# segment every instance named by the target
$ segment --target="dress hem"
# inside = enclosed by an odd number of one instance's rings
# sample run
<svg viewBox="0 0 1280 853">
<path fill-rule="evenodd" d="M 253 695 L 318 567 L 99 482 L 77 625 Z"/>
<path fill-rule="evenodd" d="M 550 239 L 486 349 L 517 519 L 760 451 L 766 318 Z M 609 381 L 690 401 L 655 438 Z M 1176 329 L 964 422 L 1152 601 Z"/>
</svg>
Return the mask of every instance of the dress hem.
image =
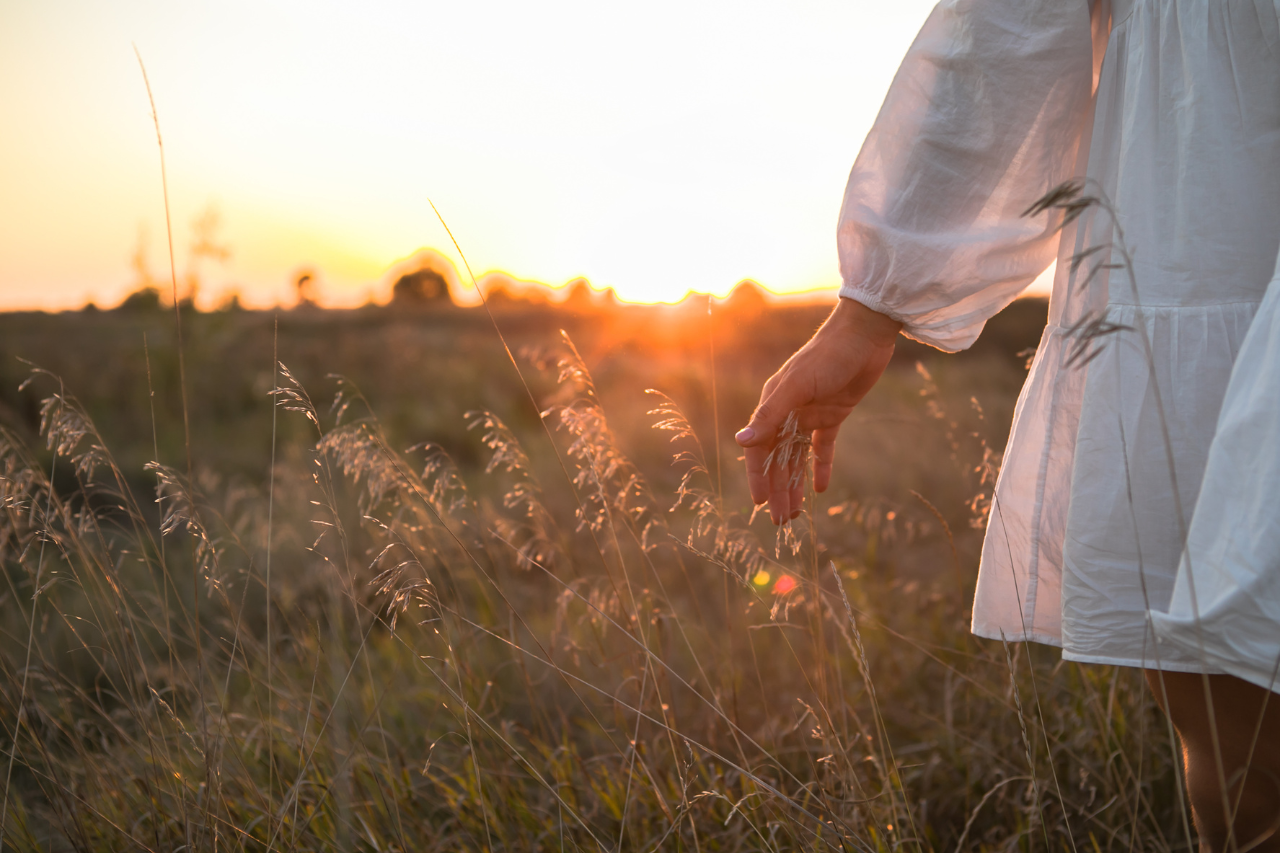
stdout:
<svg viewBox="0 0 1280 853">
<path fill-rule="evenodd" d="M 1110 656 L 1077 654 L 1063 649 L 1062 658 L 1073 662 L 1110 665 L 1171 672 L 1204 673 L 1212 675 L 1223 674 L 1225 671 L 1217 667 L 1202 664 L 1198 662 L 1171 661 L 1143 659 L 1119 658 Z"/>
<path fill-rule="evenodd" d="M 992 640 L 1014 642 L 1035 642 L 1061 648 L 1061 640 L 1052 635 L 1035 632 L 1019 632 L 1015 634 L 1006 633 L 1002 636 L 999 630 L 992 632 L 988 630 L 980 630 L 976 628 L 971 628 L 971 633 L 975 636 Z"/>
<path fill-rule="evenodd" d="M 999 631 L 994 632 L 971 629 L 973 635 L 986 639 L 1013 642 L 1034 642 L 1062 649 L 1062 659 L 1074 662 L 1128 667 L 1173 672 L 1186 672 L 1214 674 L 1225 674 L 1226 671 L 1216 666 L 1204 665 L 1198 662 L 1172 661 L 1084 654 L 1073 652 L 1063 648 L 1061 638 L 1036 632 L 1021 632 L 1015 635 L 1006 634 L 1002 637 Z"/>
</svg>

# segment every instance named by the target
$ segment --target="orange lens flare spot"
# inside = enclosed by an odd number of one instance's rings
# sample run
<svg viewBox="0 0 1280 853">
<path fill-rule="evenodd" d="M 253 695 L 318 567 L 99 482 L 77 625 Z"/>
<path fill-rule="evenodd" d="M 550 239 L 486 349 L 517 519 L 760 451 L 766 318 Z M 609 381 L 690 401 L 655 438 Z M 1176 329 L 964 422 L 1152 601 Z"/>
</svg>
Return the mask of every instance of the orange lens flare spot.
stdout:
<svg viewBox="0 0 1280 853">
<path fill-rule="evenodd" d="M 776 582 L 773 590 L 776 595 L 784 595 L 795 589 L 797 585 L 797 581 L 790 575 L 783 575 Z"/>
</svg>

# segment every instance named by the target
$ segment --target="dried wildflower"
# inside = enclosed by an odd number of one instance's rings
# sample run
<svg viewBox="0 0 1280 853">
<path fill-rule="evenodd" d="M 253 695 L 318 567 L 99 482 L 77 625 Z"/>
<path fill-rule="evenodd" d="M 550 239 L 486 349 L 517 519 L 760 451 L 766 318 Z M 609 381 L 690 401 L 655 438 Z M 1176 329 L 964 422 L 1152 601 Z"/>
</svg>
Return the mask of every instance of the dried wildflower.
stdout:
<svg viewBox="0 0 1280 853">
<path fill-rule="evenodd" d="M 547 410 L 542 416 L 558 415 L 559 424 L 572 438 L 566 453 L 578 469 L 572 480 L 582 500 L 576 512 L 580 529 L 588 528 L 595 532 L 603 530 L 612 520 L 615 514 L 633 527 L 645 550 L 651 550 L 663 537 L 655 534 L 665 531 L 665 522 L 656 511 L 656 504 L 639 470 L 621 451 L 596 396 L 594 383 L 577 350 L 565 334 L 567 351 L 559 361 L 559 379 L 576 390 L 578 396 L 570 403 Z"/>
<path fill-rule="evenodd" d="M 686 507 L 695 514 L 685 544 L 690 551 L 719 566 L 744 583 L 760 574 L 771 561 L 750 531 L 731 523 L 724 512 L 721 499 L 712 487 L 712 480 L 702 447 L 692 426 L 675 401 L 660 392 L 651 389 L 646 392 L 660 398 L 660 404 L 648 413 L 659 418 L 652 428 L 673 433 L 671 441 L 686 439 L 693 443 L 693 450 L 679 450 L 673 456 L 672 465 L 685 467 L 670 513 Z"/>
<path fill-rule="evenodd" d="M 281 374 L 288 383 L 287 386 L 276 387 L 271 393 L 276 399 L 277 404 L 287 411 L 302 413 L 318 430 L 322 429 L 317 411 L 305 389 L 283 362 L 278 362 L 277 366 Z"/>
<path fill-rule="evenodd" d="M 318 452 L 334 460 L 344 475 L 357 485 L 363 487 L 359 501 L 359 507 L 363 515 L 371 515 L 385 503 L 403 503 L 408 493 L 412 493 L 414 485 L 407 476 L 407 467 L 398 464 L 374 425 L 364 420 L 331 429 L 315 445 Z"/>
<path fill-rule="evenodd" d="M 778 432 L 776 444 L 766 458 L 763 473 L 767 474 L 773 466 L 789 472 L 789 486 L 794 488 L 804 481 L 812 440 L 810 435 L 799 430 L 799 412 L 792 410 L 784 421 Z"/>
<path fill-rule="evenodd" d="M 409 605 L 415 603 L 420 607 L 433 612 L 437 611 L 439 603 L 434 586 L 413 549 L 396 537 L 394 541 L 384 547 L 371 563 L 369 568 L 376 573 L 370 583 L 376 594 L 388 597 L 386 607 L 390 614 L 390 630 L 395 631 L 399 615 L 407 611 Z M 405 558 L 397 560 L 387 559 L 390 554 L 401 552 Z M 389 535 L 396 536 L 388 526 L 374 520 Z"/>
<path fill-rule="evenodd" d="M 1084 367 L 1102 354 L 1103 348 L 1100 342 L 1120 332 L 1134 330 L 1133 326 L 1108 321 L 1107 311 L 1099 313 L 1088 312 L 1064 332 L 1064 337 L 1074 340 L 1064 365 L 1069 368 L 1075 366 Z"/>
<path fill-rule="evenodd" d="M 46 446 L 60 456 L 70 459 L 77 474 L 87 482 L 92 480 L 96 468 L 109 462 L 109 455 L 94 425 L 76 400 L 58 392 L 42 400 L 40 411 L 41 420 L 40 430 L 46 439 Z"/>
<path fill-rule="evenodd" d="M 224 580 L 219 567 L 219 558 L 224 544 L 219 537 L 213 535 L 200 517 L 195 496 L 189 482 L 174 469 L 156 462 L 146 464 L 145 469 L 157 476 L 156 501 L 161 511 L 161 534 L 167 536 L 182 532 L 188 533 L 193 537 L 195 549 L 194 557 L 198 574 L 205 578 L 212 588 L 219 588 Z"/>
</svg>

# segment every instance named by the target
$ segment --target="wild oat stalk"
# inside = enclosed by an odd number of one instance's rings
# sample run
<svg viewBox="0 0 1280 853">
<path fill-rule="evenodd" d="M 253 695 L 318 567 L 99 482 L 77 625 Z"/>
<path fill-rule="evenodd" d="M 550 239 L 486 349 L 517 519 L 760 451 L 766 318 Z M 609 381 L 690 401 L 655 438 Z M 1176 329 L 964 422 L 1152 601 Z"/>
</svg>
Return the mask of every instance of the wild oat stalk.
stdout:
<svg viewBox="0 0 1280 853">
<path fill-rule="evenodd" d="M 804 481 L 812 441 L 811 436 L 799 430 L 799 413 L 793 410 L 787 416 L 779 430 L 775 445 L 766 458 L 762 474 L 767 475 L 771 468 L 775 467 L 789 474 L 788 486 L 794 488 Z"/>
<path fill-rule="evenodd" d="M 748 584 L 760 572 L 775 566 L 750 530 L 733 524 L 725 512 L 721 494 L 712 488 L 711 475 L 701 443 L 689 421 L 674 400 L 657 390 L 649 389 L 645 393 L 656 396 L 661 402 L 647 414 L 658 417 L 652 428 L 672 433 L 670 442 L 688 441 L 693 449 L 676 451 L 671 464 L 684 469 L 669 512 L 674 513 L 684 508 L 693 512 L 693 521 L 685 541 L 686 546 L 701 555 L 704 541 L 710 537 L 710 547 L 707 558 L 724 567 L 739 583 Z"/>
</svg>

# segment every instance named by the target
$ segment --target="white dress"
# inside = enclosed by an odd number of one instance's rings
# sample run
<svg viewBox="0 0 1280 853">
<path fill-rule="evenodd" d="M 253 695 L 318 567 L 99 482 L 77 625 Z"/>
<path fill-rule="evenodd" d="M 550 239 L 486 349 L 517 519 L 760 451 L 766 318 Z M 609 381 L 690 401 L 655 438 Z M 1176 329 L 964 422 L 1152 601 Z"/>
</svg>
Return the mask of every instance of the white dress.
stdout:
<svg viewBox="0 0 1280 853">
<path fill-rule="evenodd" d="M 1067 659 L 1172 670 L 1230 672 L 1266 685 L 1280 656 L 1280 329 L 1280 306 L 1262 315 L 1233 377 L 1233 366 L 1276 271 L 1280 234 L 1280 0 L 945 0 L 934 10 L 905 58 L 851 173 L 840 217 L 838 239 L 845 295 L 902 321 L 909 336 L 951 352 L 971 345 L 986 322 L 1058 256 L 1049 320 L 1017 407 L 993 502 L 975 597 L 972 630 L 982 636 L 1058 644 Z M 1096 205 L 1062 231 L 1060 213 L 1021 214 L 1063 180 L 1085 176 L 1087 193 L 1109 200 L 1119 219 Z M 1078 264 L 1072 257 L 1101 246 Z"/>
</svg>

